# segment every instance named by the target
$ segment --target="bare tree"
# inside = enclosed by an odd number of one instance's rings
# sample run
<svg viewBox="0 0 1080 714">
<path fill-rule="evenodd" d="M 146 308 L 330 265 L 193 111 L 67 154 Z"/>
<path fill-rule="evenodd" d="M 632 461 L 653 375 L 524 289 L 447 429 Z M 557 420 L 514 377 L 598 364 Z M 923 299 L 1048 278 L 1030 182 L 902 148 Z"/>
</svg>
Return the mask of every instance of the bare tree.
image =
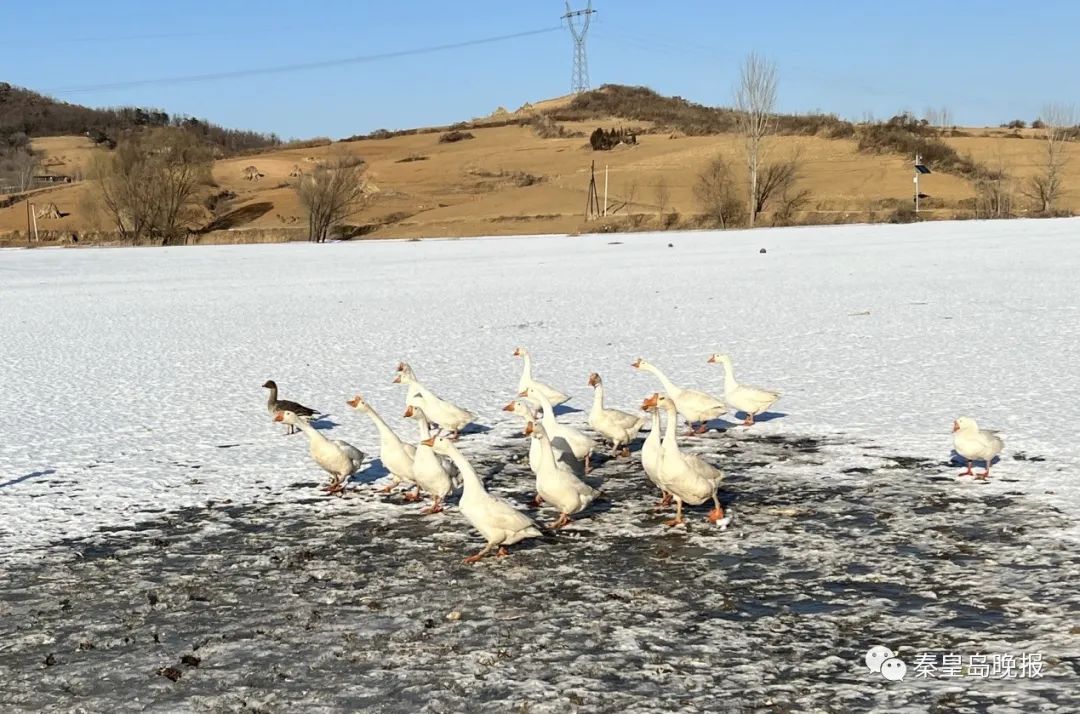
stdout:
<svg viewBox="0 0 1080 714">
<path fill-rule="evenodd" d="M 662 176 L 654 186 L 654 194 L 656 203 L 658 207 L 658 214 L 661 218 L 670 200 L 670 191 L 666 179 Z"/>
<path fill-rule="evenodd" d="M 39 156 L 28 148 L 24 150 L 15 152 L 10 161 L 13 176 L 15 180 L 15 184 L 19 191 L 26 191 L 32 187 L 34 177 L 37 173 L 40 167 L 40 163 Z"/>
<path fill-rule="evenodd" d="M 1030 179 L 1025 193 L 1039 204 L 1041 213 L 1053 213 L 1054 204 L 1064 191 L 1063 178 L 1066 159 L 1066 143 L 1069 139 L 1069 131 L 1076 123 L 1074 107 L 1060 104 L 1052 104 L 1044 107 L 1040 120 L 1042 136 L 1045 142 L 1043 158 L 1040 164 L 1042 170 Z"/>
<path fill-rule="evenodd" d="M 364 197 L 363 161 L 357 158 L 339 155 L 318 164 L 313 170 L 301 177 L 297 188 L 300 201 L 308 213 L 309 229 L 309 240 L 316 242 L 325 242 L 331 230 L 355 210 Z"/>
<path fill-rule="evenodd" d="M 97 188 L 96 197 L 109 220 L 123 237 L 134 242 L 146 238 L 157 238 L 166 243 L 175 241 L 185 234 L 190 224 L 197 216 L 196 200 L 199 187 L 211 184 L 212 153 L 209 147 L 188 131 L 169 127 L 162 127 L 133 133 L 118 144 L 114 152 L 96 156 L 91 166 L 90 176 Z"/>
<path fill-rule="evenodd" d="M 740 82 L 736 90 L 737 127 L 744 140 L 747 166 L 749 175 L 749 226 L 754 226 L 757 213 L 759 172 L 766 153 L 765 140 L 775 129 L 775 118 L 774 113 L 777 90 L 777 65 L 753 52 L 746 58 L 741 69 Z"/>
<path fill-rule="evenodd" d="M 795 187 L 800 177 L 800 171 L 802 166 L 799 153 L 796 151 L 791 157 L 773 162 L 765 165 L 761 168 L 758 184 L 757 197 L 754 207 L 755 214 L 760 214 L 765 211 L 771 199 L 775 197 L 785 196 L 791 198 L 796 195 Z M 808 197 L 810 191 L 804 192 Z"/>
<path fill-rule="evenodd" d="M 707 219 L 720 228 L 730 228 L 741 224 L 745 218 L 745 207 L 738 197 L 735 180 L 728 164 L 722 157 L 718 157 L 709 163 L 705 170 L 700 174 L 694 187 L 695 196 L 700 204 Z"/>
</svg>

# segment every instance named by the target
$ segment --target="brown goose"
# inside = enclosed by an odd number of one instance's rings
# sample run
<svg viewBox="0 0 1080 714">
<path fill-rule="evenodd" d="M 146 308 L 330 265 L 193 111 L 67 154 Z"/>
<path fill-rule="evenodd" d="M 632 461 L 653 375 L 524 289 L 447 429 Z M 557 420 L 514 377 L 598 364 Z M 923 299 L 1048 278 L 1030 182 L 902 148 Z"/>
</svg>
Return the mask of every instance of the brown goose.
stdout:
<svg viewBox="0 0 1080 714">
<path fill-rule="evenodd" d="M 276 384 L 272 379 L 264 383 L 263 388 L 269 389 L 270 393 L 267 405 L 269 414 L 273 417 L 280 411 L 286 411 L 294 413 L 296 416 L 306 421 L 310 421 L 314 417 L 322 413 L 292 401 L 278 399 L 278 388 Z M 295 433 L 297 429 L 294 425 L 288 423 L 288 428 L 287 435 Z"/>
</svg>

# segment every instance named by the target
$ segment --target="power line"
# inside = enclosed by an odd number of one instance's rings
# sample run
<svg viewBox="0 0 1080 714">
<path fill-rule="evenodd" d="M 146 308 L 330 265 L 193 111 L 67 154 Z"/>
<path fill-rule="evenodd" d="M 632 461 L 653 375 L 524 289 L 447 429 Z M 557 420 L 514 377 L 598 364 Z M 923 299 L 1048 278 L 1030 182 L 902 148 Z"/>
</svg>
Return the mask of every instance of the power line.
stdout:
<svg viewBox="0 0 1080 714">
<path fill-rule="evenodd" d="M 383 53 L 268 67 L 151 79 L 135 80 L 69 87 L 47 90 L 47 94 L 74 94 L 160 85 L 187 83 L 247 77 L 326 68 L 343 65 L 367 63 L 381 60 L 426 54 L 488 44 L 563 30 L 561 25 L 546 28 L 465 41 Z"/>
</svg>

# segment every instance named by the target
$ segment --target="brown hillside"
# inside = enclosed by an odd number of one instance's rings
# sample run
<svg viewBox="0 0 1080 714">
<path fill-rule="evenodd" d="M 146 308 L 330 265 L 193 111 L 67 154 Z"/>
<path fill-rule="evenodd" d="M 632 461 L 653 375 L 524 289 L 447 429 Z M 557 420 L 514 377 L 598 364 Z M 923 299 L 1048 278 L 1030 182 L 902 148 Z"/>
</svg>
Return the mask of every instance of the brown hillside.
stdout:
<svg viewBox="0 0 1080 714">
<path fill-rule="evenodd" d="M 693 225 L 687 218 L 700 210 L 692 190 L 697 176 L 711 158 L 722 155 L 741 166 L 741 141 L 733 134 L 691 135 L 671 128 L 667 117 L 658 122 L 622 115 L 558 122 L 564 132 L 579 134 L 563 138 L 540 138 L 532 126 L 519 124 L 543 109 L 550 115 L 570 117 L 576 109 L 574 99 L 563 98 L 509 112 L 500 111 L 467 126 L 474 139 L 440 144 L 438 131 L 338 143 L 330 147 L 286 149 L 216 161 L 213 172 L 219 188 L 237 194 L 216 212 L 236 211 L 225 223 L 232 229 L 201 235 L 200 242 L 302 239 L 306 224 L 293 187 L 297 170 L 303 171 L 336 149 L 365 159 L 370 187 L 368 202 L 349 220 L 353 234 L 374 237 L 455 236 L 569 232 L 598 229 L 599 223 L 583 224 L 589 164 L 595 160 L 602 200 L 605 167 L 609 168 L 608 189 L 613 223 L 628 213 L 640 214 L 643 228 L 657 225 L 655 187 L 662 178 L 671 191 L 667 210 L 680 213 L 680 226 Z M 803 164 L 800 186 L 812 194 L 799 220 L 814 222 L 882 220 L 898 206 L 910 205 L 912 190 L 911 157 L 896 154 L 859 152 L 857 138 L 827 138 L 840 132 L 827 128 L 821 134 L 805 135 L 793 124 L 790 133 L 773 138 L 769 156 L 780 159 L 797 152 Z M 1019 181 L 1035 172 L 1044 145 L 1032 133 L 970 128 L 944 142 L 986 169 L 1003 169 Z M 975 183 L 962 175 L 937 171 L 922 181 L 927 217 L 970 216 Z M 87 232 L 99 228 L 83 210 L 84 183 L 51 190 L 37 203 L 55 203 L 64 217 L 39 221 L 39 230 Z M 58 161 L 57 174 L 84 165 L 95 148 L 79 137 L 36 139 L 33 146 Z M 638 144 L 597 152 L 590 148 L 587 135 L 599 126 L 637 129 Z M 1073 143 L 1064 184 L 1071 190 L 1058 207 L 1080 212 L 1080 161 Z M 25 230 L 26 207 L 16 204 L 0 209 L 0 234 Z M 258 180 L 245 178 L 245 168 L 256 167 Z M 235 210 L 259 203 L 252 211 Z M 208 209 L 206 223 L 214 217 Z"/>
</svg>

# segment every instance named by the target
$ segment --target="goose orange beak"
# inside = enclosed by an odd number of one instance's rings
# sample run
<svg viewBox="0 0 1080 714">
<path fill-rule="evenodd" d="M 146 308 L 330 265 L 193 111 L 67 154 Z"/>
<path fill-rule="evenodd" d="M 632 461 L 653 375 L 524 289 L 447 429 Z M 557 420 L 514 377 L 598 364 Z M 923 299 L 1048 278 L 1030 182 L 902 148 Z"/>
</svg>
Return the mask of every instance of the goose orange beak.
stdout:
<svg viewBox="0 0 1080 714">
<path fill-rule="evenodd" d="M 590 374 L 588 381 L 588 386 L 595 387 L 597 383 L 598 378 L 598 374 L 592 373 L 594 374 Z"/>
<path fill-rule="evenodd" d="M 516 347 L 512 355 L 512 356 L 517 357 L 521 356 L 521 349 Z"/>
<path fill-rule="evenodd" d="M 284 413 L 279 411 L 280 412 L 276 412 L 272 421 L 279 422 L 283 421 L 284 417 Z"/>
<path fill-rule="evenodd" d="M 356 409 L 361 401 L 360 394 L 353 398 L 346 401 L 348 405 Z"/>
<path fill-rule="evenodd" d="M 526 435 L 531 435 L 534 431 L 533 422 L 529 421 L 527 424 L 523 432 Z"/>
<path fill-rule="evenodd" d="M 514 410 L 514 402 L 511 401 L 502 408 L 502 411 L 511 412 L 515 411 Z"/>
<path fill-rule="evenodd" d="M 419 443 L 430 447 L 434 445 L 435 437 L 431 437 Z"/>
<path fill-rule="evenodd" d="M 401 376 L 400 371 L 395 377 L 393 381 L 391 382 L 396 384 L 401 382 Z"/>
<path fill-rule="evenodd" d="M 642 405 L 642 409 L 645 410 L 658 407 L 658 395 L 659 394 L 655 393 L 648 397 L 643 401 Z"/>
<path fill-rule="evenodd" d="M 409 405 L 403 415 L 405 418 L 409 418 L 413 416 L 414 412 L 413 407 Z"/>
<path fill-rule="evenodd" d="M 403 362 L 399 362 L 397 366 L 396 371 L 400 371 L 398 372 L 404 371 L 405 367 L 405 365 Z"/>
<path fill-rule="evenodd" d="M 634 368 L 640 368 L 640 366 L 642 361 L 639 357 L 638 359 L 637 359 L 630 365 Z"/>
<path fill-rule="evenodd" d="M 952 429 L 953 433 L 959 431 L 959 427 L 958 422 L 954 421 Z"/>
<path fill-rule="evenodd" d="M 708 358 L 707 363 L 716 363 L 715 355 L 712 355 Z"/>
<path fill-rule="evenodd" d="M 527 397 L 528 395 L 528 390 L 523 390 L 517 395 L 520 397 Z"/>
</svg>

